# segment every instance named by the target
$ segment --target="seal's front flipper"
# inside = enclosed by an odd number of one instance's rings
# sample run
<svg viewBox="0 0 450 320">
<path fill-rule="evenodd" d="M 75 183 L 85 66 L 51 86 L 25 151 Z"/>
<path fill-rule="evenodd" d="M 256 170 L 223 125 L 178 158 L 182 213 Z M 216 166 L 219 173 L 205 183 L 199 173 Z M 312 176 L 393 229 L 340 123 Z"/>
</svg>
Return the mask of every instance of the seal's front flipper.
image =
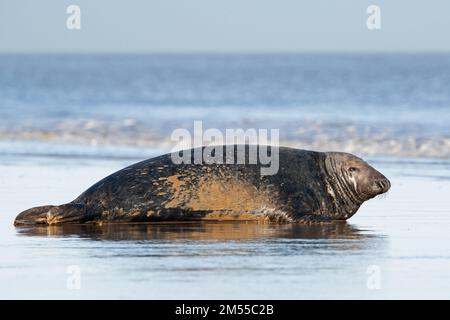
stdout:
<svg viewBox="0 0 450 320">
<path fill-rule="evenodd" d="M 82 204 L 69 203 L 58 206 L 47 206 L 35 207 L 24 211 L 17 216 L 14 222 L 15 226 L 24 225 L 36 225 L 40 224 L 47 225 L 52 225 L 66 223 L 83 223 L 94 220 L 100 216 L 99 210 L 96 208 Z"/>
</svg>

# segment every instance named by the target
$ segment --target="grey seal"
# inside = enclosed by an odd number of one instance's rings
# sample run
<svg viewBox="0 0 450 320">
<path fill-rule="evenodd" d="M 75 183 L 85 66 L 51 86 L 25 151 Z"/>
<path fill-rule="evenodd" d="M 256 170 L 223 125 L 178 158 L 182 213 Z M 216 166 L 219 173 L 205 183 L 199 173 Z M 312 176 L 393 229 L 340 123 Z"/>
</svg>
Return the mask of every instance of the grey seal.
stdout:
<svg viewBox="0 0 450 320">
<path fill-rule="evenodd" d="M 202 164 L 174 164 L 170 153 L 134 164 L 110 175 L 93 185 L 70 203 L 54 206 L 45 206 L 35 207 L 22 212 L 15 219 L 14 225 L 49 225 L 81 223 L 185 221 L 194 220 L 251 220 L 281 222 L 312 222 L 343 221 L 353 216 L 357 211 L 363 202 L 388 191 L 391 185 L 387 178 L 363 160 L 349 153 L 335 152 L 319 152 L 283 147 L 268 147 L 270 153 L 277 152 L 279 157 L 279 171 L 272 175 L 261 175 L 260 164 L 228 164 L 224 163 Z M 182 152 L 189 152 L 193 155 L 193 148 Z M 236 151 L 237 145 L 231 147 Z"/>
</svg>

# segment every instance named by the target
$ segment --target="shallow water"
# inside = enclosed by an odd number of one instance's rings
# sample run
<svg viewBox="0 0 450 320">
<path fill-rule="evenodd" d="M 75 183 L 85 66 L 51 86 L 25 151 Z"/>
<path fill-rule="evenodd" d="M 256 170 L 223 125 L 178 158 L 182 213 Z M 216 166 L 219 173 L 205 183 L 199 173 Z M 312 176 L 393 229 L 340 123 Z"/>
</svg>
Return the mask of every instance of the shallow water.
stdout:
<svg viewBox="0 0 450 320">
<path fill-rule="evenodd" d="M 0 244 L 0 298 L 7 298 L 194 298 L 284 298 L 288 299 L 301 298 L 450 298 L 450 198 L 450 163 L 442 160 L 371 158 L 369 162 L 388 176 L 392 183 L 392 189 L 386 197 L 369 201 L 346 223 L 305 226 L 246 223 L 172 223 L 162 224 L 46 227 L 34 228 L 14 228 L 11 223 L 18 212 L 32 206 L 70 201 L 95 181 L 133 161 L 90 160 L 38 158 L 19 161 L 11 157 L 2 161 L 0 167 L 0 192 L 2 196 L 0 230 L 2 237 Z M 71 281 L 71 266 L 76 266 L 80 272 L 80 288 L 76 289 Z"/>
</svg>

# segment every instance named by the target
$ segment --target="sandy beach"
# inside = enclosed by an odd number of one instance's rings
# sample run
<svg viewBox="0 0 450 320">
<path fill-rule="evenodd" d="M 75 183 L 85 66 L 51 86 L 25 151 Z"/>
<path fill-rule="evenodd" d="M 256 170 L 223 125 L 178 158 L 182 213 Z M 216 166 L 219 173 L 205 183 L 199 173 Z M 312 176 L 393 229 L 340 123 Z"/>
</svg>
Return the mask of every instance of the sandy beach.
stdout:
<svg viewBox="0 0 450 320">
<path fill-rule="evenodd" d="M 197 299 L 201 298 L 256 299 L 334 298 L 343 299 L 450 298 L 450 254 L 448 249 L 450 220 L 449 210 L 450 204 L 450 162 L 441 160 L 370 158 L 369 162 L 388 176 L 392 183 L 392 188 L 388 195 L 366 202 L 356 215 L 343 225 L 309 227 L 247 223 L 146 225 L 142 226 L 105 226 L 91 229 L 43 228 L 26 229 L 12 227 L 13 219 L 18 212 L 35 205 L 54 204 L 70 201 L 92 184 L 107 175 L 136 160 L 90 160 L 3 156 L 0 160 L 0 192 L 2 196 L 0 228 L 2 239 L 0 246 L 1 263 L 0 268 L 1 298 L 81 298 L 110 298 Z M 81 269 L 81 287 L 75 290 L 67 287 L 68 267 L 76 265 Z M 374 284 L 373 272 L 377 272 Z"/>
</svg>

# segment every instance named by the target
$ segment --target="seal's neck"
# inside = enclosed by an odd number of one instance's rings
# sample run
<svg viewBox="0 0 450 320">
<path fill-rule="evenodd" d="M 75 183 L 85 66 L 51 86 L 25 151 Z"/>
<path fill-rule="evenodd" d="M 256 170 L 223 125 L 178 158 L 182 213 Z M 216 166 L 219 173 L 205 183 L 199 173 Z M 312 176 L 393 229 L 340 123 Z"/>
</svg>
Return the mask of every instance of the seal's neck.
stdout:
<svg viewBox="0 0 450 320">
<path fill-rule="evenodd" d="M 335 209 L 335 219 L 348 219 L 356 212 L 364 201 L 359 196 L 354 188 L 353 188 L 351 183 L 346 179 L 346 175 L 341 171 L 340 166 L 338 166 L 335 160 L 331 156 L 325 155 L 323 166 L 325 173 L 325 180 L 327 191 L 333 200 Z"/>
</svg>

